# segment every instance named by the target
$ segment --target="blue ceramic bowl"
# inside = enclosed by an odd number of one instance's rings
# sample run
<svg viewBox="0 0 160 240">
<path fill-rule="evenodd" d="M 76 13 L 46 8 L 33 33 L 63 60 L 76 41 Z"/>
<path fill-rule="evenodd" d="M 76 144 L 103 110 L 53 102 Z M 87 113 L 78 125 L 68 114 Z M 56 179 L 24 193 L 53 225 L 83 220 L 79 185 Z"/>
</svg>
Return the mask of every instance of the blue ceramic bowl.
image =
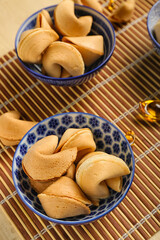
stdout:
<svg viewBox="0 0 160 240">
<path fill-rule="evenodd" d="M 75 5 L 75 14 L 78 16 L 89 15 L 93 17 L 93 22 L 91 32 L 91 34 L 98 34 L 103 36 L 104 40 L 104 55 L 98 60 L 90 67 L 85 69 L 85 74 L 74 77 L 63 78 L 55 78 L 43 75 L 41 72 L 41 68 L 39 65 L 33 64 L 28 64 L 24 62 L 19 58 L 20 61 L 24 67 L 31 75 L 40 80 L 46 83 L 47 83 L 58 86 L 70 86 L 79 85 L 93 78 L 108 61 L 110 58 L 114 50 L 115 46 L 115 34 L 114 29 L 112 25 L 109 21 L 104 15 L 93 9 L 82 5 Z M 20 38 L 21 34 L 26 30 L 34 28 L 36 22 L 36 18 L 38 14 L 42 9 L 32 15 L 28 18 L 26 20 L 20 27 L 17 33 L 15 41 L 15 48 L 17 54 L 17 48 Z M 57 5 L 53 6 L 52 6 L 45 8 L 48 11 L 54 22 L 53 15 L 54 10 L 56 6 Z"/>
<path fill-rule="evenodd" d="M 160 18 L 160 1 L 159 1 L 157 2 L 156 2 L 150 10 L 148 14 L 147 23 L 147 27 L 149 35 L 152 41 L 154 47 L 158 54 L 160 55 L 160 45 L 156 40 L 156 39 L 154 35 L 154 31 L 153 30 L 155 25 L 158 21 Z"/>
<path fill-rule="evenodd" d="M 18 193 L 22 200 L 30 209 L 32 211 L 41 217 L 49 221 L 60 224 L 72 225 L 79 224 L 83 224 L 91 222 L 96 220 L 104 216 L 115 208 L 123 199 L 126 195 L 131 185 L 134 175 L 135 166 L 133 153 L 129 143 L 124 135 L 118 128 L 108 121 L 100 117 L 91 114 L 76 112 L 74 113 L 65 113 L 52 116 L 42 121 L 33 127 L 23 138 L 19 144 L 14 155 L 12 169 L 12 173 L 14 184 Z M 60 139 L 66 129 L 71 128 L 84 128 L 86 127 L 90 128 L 92 132 L 97 146 L 97 150 L 109 153 L 119 157 L 125 161 L 129 168 L 131 172 L 130 174 L 123 177 L 123 184 L 122 191 L 118 193 L 110 189 L 111 194 L 109 198 L 101 200 L 99 207 L 91 206 L 91 211 L 90 215 L 73 217 L 62 219 L 60 220 L 51 218 L 46 215 L 37 197 L 37 193 L 31 188 L 28 177 L 27 177 L 22 168 L 22 160 L 28 150 L 35 142 L 44 137 L 52 134 L 57 135 Z"/>
</svg>

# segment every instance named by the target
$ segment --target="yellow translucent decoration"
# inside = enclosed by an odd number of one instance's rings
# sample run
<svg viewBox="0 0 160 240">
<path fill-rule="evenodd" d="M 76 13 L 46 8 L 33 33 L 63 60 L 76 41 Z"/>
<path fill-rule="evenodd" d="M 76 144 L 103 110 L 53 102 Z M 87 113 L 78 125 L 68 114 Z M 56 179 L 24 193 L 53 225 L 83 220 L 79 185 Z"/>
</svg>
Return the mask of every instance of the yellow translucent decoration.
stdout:
<svg viewBox="0 0 160 240">
<path fill-rule="evenodd" d="M 130 144 L 131 145 L 133 145 L 135 140 L 135 135 L 134 131 L 130 130 L 125 134 L 125 136 Z"/>
<path fill-rule="evenodd" d="M 139 102 L 139 109 L 142 114 L 146 120 L 151 121 L 149 122 L 159 121 L 160 119 L 160 100 L 145 100 L 147 101 Z"/>
<path fill-rule="evenodd" d="M 114 0 L 110 0 L 107 7 L 110 12 L 112 12 L 114 8 Z"/>
</svg>

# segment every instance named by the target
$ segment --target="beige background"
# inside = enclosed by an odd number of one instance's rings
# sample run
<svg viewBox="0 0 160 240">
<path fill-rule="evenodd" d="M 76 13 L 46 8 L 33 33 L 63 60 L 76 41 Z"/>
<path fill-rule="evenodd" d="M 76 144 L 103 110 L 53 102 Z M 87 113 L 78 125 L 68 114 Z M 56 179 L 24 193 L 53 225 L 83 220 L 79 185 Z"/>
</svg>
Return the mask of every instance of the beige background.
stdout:
<svg viewBox="0 0 160 240">
<path fill-rule="evenodd" d="M 13 49 L 14 49 L 14 42 L 17 30 L 25 19 L 31 15 L 31 14 L 40 9 L 48 6 L 53 5 L 61 1 L 62 0 L 0 0 L 1 11 L 0 16 L 0 56 L 4 55 L 4 54 Z M 23 239 L 23 237 L 14 224 L 12 223 L 2 207 L 0 209 L 0 239 L 3 240 L 16 240 Z M 151 238 L 152 240 L 156 240 L 160 239 L 160 233 L 159 231 L 156 235 Z"/>
<path fill-rule="evenodd" d="M 0 16 L 0 56 L 4 55 L 4 54 L 13 49 L 14 49 L 14 44 L 16 33 L 18 29 L 25 19 L 31 15 L 31 14 L 40 9 L 51 5 L 57 4 L 61 0 L 0 0 L 1 11 Z"/>
</svg>

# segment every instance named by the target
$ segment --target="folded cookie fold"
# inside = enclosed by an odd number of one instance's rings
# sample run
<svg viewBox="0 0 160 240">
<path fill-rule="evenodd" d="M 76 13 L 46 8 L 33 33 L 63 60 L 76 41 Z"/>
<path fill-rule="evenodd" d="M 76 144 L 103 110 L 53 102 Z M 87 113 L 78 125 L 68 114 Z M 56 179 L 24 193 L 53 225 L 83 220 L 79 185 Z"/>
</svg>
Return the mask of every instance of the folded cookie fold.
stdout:
<svg viewBox="0 0 160 240">
<path fill-rule="evenodd" d="M 114 191 L 119 192 L 122 190 L 122 177 L 117 177 L 115 178 L 107 179 L 106 182 L 107 186 L 114 190 Z"/>
<path fill-rule="evenodd" d="M 0 116 L 0 139 L 3 144 L 9 146 L 13 145 L 17 145 L 23 137 L 37 122 L 35 122 L 23 120 L 20 119 L 20 113 L 17 111 L 10 111 L 5 113 Z"/>
<path fill-rule="evenodd" d="M 62 38 L 62 41 L 72 44 L 81 54 L 83 58 L 84 62 L 86 66 L 90 66 L 102 56 L 104 55 L 104 49 L 103 36 L 99 35 L 88 35 L 90 36 L 78 37 L 68 37 L 66 36 Z"/>
<path fill-rule="evenodd" d="M 82 4 L 86 6 L 90 7 L 100 12 L 104 11 L 103 10 L 103 8 L 102 5 L 97 1 L 99 0 L 81 0 Z"/>
<path fill-rule="evenodd" d="M 48 136 L 47 136 L 41 139 L 34 144 L 32 146 L 30 150 L 30 151 L 34 151 L 40 153 L 38 154 L 46 155 L 50 155 L 54 153 L 56 149 L 58 142 L 58 137 L 55 135 L 50 135 Z"/>
<path fill-rule="evenodd" d="M 54 182 L 56 180 L 43 181 L 39 181 L 31 179 L 29 179 L 29 181 L 31 185 L 31 186 L 37 193 L 41 193 L 42 192 Z"/>
<path fill-rule="evenodd" d="M 36 25 L 35 26 L 36 28 L 40 28 L 53 29 L 53 23 L 48 11 L 44 9 L 38 14 L 36 21 Z"/>
<path fill-rule="evenodd" d="M 111 22 L 120 23 L 124 23 L 129 21 L 133 14 L 135 8 L 135 4 L 136 0 L 126 0 L 128 1 L 123 1 L 112 13 L 108 18 Z"/>
<path fill-rule="evenodd" d="M 160 44 L 160 18 L 155 25 L 153 29 L 153 31 L 154 31 L 157 42 Z"/>
<path fill-rule="evenodd" d="M 75 178 L 75 174 L 76 168 L 74 162 L 68 169 L 65 175 L 65 176 L 70 178 L 73 179 Z"/>
<path fill-rule="evenodd" d="M 63 135 L 56 150 L 56 152 L 61 151 L 63 151 L 72 147 L 77 147 L 77 157 L 75 162 L 77 163 L 82 157 L 88 153 L 93 152 L 95 151 L 96 147 L 95 141 L 94 140 L 93 135 L 90 129 L 88 128 L 79 129 L 69 128 L 71 129 L 67 129 Z"/>
<path fill-rule="evenodd" d="M 22 33 L 20 41 L 18 44 L 17 51 L 18 55 L 22 61 L 30 63 L 41 63 L 41 61 L 43 53 L 48 46 L 59 38 L 58 34 L 52 29 L 42 28 L 41 27 L 39 28 L 32 29 Z"/>
<path fill-rule="evenodd" d="M 99 0 L 73 0 L 74 2 L 74 3 L 87 6 L 92 8 L 100 12 L 104 11 L 103 10 L 103 8 L 102 5 L 97 1 Z"/>
<path fill-rule="evenodd" d="M 99 200 L 105 198 L 109 197 L 109 190 L 106 184 L 106 180 L 110 179 L 110 183 L 109 184 L 110 186 L 114 186 L 115 179 L 128 174 L 131 172 L 125 162 L 121 159 L 115 156 L 102 152 L 93 152 L 95 153 L 90 153 L 88 154 L 78 163 L 76 171 L 76 181 L 82 190 L 95 205 L 98 205 Z M 113 184 L 111 179 L 114 179 L 114 180 Z"/>
<path fill-rule="evenodd" d="M 57 5 L 57 6 L 54 11 L 54 16 L 55 26 L 58 32 L 64 36 L 85 36 L 90 32 L 92 24 L 93 21 L 92 16 L 83 16 L 78 18 L 75 14 L 74 9 L 74 2 L 70 0 L 66 0 L 61 2 Z"/>
<path fill-rule="evenodd" d="M 91 204 L 91 203 L 86 197 L 81 190 L 77 184 L 71 179 L 67 177 L 63 176 L 53 183 L 46 189 L 40 194 L 39 193 L 38 197 L 46 213 L 49 217 L 58 218 L 63 218 L 75 216 L 85 214 L 89 214 L 90 210 L 88 206 L 86 206 Z"/>
<path fill-rule="evenodd" d="M 54 179 L 59 177 L 63 175 L 68 169 L 75 160 L 77 155 L 77 149 L 76 147 L 68 149 L 64 151 L 58 153 L 54 153 L 55 147 L 56 146 L 58 141 L 58 137 L 54 135 L 51 135 L 39 140 L 40 142 L 38 142 L 33 145 L 28 151 L 24 157 L 22 161 L 22 165 L 23 169 L 30 179 L 42 181 L 46 181 Z M 43 145 L 44 145 L 44 150 L 40 148 L 40 143 L 43 149 Z"/>
<path fill-rule="evenodd" d="M 53 77 L 61 77 L 61 70 L 62 68 L 65 69 L 70 76 L 75 76 L 82 75 L 84 72 L 85 68 L 83 59 L 79 51 L 73 46 L 69 44 L 64 42 L 57 41 L 50 44 L 50 45 L 45 52 L 42 59 L 43 68 L 46 74 Z"/>
</svg>

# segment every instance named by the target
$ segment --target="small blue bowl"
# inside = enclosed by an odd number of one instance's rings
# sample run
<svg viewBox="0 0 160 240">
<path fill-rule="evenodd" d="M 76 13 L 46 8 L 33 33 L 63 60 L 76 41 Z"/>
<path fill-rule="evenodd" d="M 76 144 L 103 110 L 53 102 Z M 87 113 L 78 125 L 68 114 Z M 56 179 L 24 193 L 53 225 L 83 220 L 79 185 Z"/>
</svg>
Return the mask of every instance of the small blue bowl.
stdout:
<svg viewBox="0 0 160 240">
<path fill-rule="evenodd" d="M 28 72 L 33 76 L 38 79 L 46 83 L 58 86 L 72 86 L 79 85 L 93 78 L 109 60 L 113 53 L 115 46 L 115 32 L 113 27 L 109 20 L 102 14 L 99 12 L 91 8 L 81 5 L 77 5 L 76 3 L 75 8 L 75 14 L 79 17 L 85 15 L 89 15 L 93 17 L 93 22 L 91 32 L 91 34 L 97 35 L 98 34 L 103 36 L 104 40 L 104 55 L 98 60 L 90 67 L 85 69 L 85 74 L 74 77 L 62 78 L 56 78 L 44 75 L 41 72 L 41 68 L 39 65 L 33 64 L 29 64 L 24 62 L 18 57 L 21 63 L 27 71 Z M 15 41 L 15 49 L 17 54 L 17 48 L 22 32 L 26 31 L 26 30 L 34 28 L 36 21 L 37 16 L 39 12 L 41 12 L 42 9 L 35 13 L 25 20 L 25 21 L 20 27 L 17 33 Z M 56 5 L 45 8 L 49 13 L 54 23 L 53 14 L 54 10 L 56 6 Z"/>
<path fill-rule="evenodd" d="M 149 35 L 152 41 L 154 47 L 158 54 L 160 55 L 160 45 L 156 40 L 156 39 L 154 35 L 154 30 L 153 30 L 155 25 L 158 21 L 160 18 L 160 1 L 159 1 L 157 2 L 156 2 L 150 10 L 148 14 L 147 23 L 147 27 Z"/>
<path fill-rule="evenodd" d="M 13 160 L 12 169 L 12 173 L 14 184 L 18 193 L 22 200 L 29 208 L 32 211 L 41 217 L 47 220 L 58 224 L 69 225 L 79 225 L 88 223 L 99 219 L 107 214 L 111 211 L 123 200 L 127 193 L 132 183 L 134 175 L 135 165 L 133 153 L 129 143 L 124 135 L 118 128 L 108 121 L 100 117 L 91 114 L 85 113 L 76 112 L 74 113 L 65 113 L 52 116 L 40 122 L 31 129 L 23 138 L 19 144 L 14 155 Z M 30 147 L 37 141 L 42 138 L 49 135 L 57 135 L 59 139 L 60 139 L 66 129 L 71 128 L 86 128 L 86 127 L 90 128 L 93 134 L 95 142 L 96 142 L 97 150 L 105 152 L 112 154 L 119 157 L 125 161 L 128 166 L 130 170 L 130 174 L 123 177 L 123 184 L 122 191 L 118 193 L 110 189 L 110 197 L 106 199 L 100 200 L 100 206 L 90 206 L 91 212 L 89 215 L 83 216 L 72 217 L 59 220 L 48 217 L 45 213 L 40 203 L 36 193 L 30 185 L 29 180 L 22 168 L 22 160 L 25 155 Z"/>
</svg>

